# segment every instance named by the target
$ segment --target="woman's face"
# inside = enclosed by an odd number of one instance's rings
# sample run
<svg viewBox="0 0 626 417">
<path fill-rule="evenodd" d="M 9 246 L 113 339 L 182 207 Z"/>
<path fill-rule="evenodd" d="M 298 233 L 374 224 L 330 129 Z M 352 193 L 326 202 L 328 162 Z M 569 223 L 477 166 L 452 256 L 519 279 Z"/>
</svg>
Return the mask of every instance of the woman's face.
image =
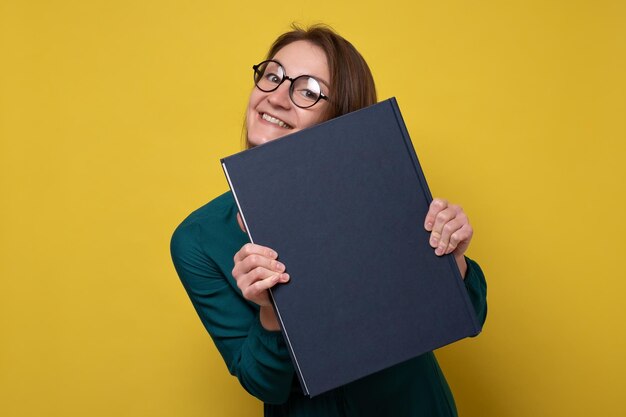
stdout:
<svg viewBox="0 0 626 417">
<path fill-rule="evenodd" d="M 327 105 L 327 100 L 321 100 L 312 107 L 305 109 L 299 108 L 291 101 L 289 94 L 290 82 L 286 80 L 273 92 L 264 92 L 255 87 L 251 92 L 246 119 L 248 140 L 251 145 L 255 146 L 311 126 L 319 122 Z M 330 78 L 326 55 L 322 49 L 307 41 L 297 41 L 287 45 L 278 51 L 273 59 L 281 63 L 287 76 L 295 78 L 301 75 L 309 75 L 320 81 L 323 94 L 328 95 L 332 94 L 328 89 Z"/>
</svg>

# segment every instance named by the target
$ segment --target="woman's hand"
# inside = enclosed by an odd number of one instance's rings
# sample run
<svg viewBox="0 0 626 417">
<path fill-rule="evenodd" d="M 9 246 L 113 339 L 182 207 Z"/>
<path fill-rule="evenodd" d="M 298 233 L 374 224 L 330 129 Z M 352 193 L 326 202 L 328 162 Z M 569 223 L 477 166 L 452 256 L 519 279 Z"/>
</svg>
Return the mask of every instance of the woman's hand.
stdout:
<svg viewBox="0 0 626 417">
<path fill-rule="evenodd" d="M 244 298 L 257 304 L 261 307 L 260 316 L 262 326 L 268 330 L 279 330 L 280 328 L 269 297 L 268 289 L 279 283 L 285 283 L 289 281 L 289 275 L 285 272 L 285 266 L 277 260 L 278 254 L 273 249 L 259 245 L 247 243 L 234 255 L 234 266 L 232 273 Z M 243 230 L 243 225 L 238 215 L 239 223 Z"/>
<path fill-rule="evenodd" d="M 454 255 L 462 276 L 465 277 L 467 266 L 464 255 L 470 243 L 473 234 L 473 230 L 466 215 L 461 207 L 457 205 L 450 204 L 444 199 L 435 198 L 431 203 L 426 217 L 424 226 L 427 231 L 431 232 L 429 244 L 435 249 L 436 255 L 440 256 L 451 253 Z"/>
<path fill-rule="evenodd" d="M 285 272 L 285 266 L 277 260 L 277 253 L 272 249 L 259 245 L 247 243 L 234 256 L 234 266 L 232 273 L 244 298 L 257 304 L 262 307 L 271 306 L 271 302 L 269 298 L 268 289 L 273 287 L 278 283 L 286 283 L 289 279 L 289 275 Z"/>
</svg>

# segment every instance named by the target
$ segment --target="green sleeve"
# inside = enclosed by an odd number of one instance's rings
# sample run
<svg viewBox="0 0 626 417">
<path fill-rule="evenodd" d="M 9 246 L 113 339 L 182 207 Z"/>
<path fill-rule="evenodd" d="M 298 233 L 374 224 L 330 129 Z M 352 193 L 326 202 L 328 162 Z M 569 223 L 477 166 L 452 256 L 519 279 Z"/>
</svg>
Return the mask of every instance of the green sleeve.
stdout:
<svg viewBox="0 0 626 417">
<path fill-rule="evenodd" d="M 466 260 L 468 267 L 464 283 L 469 295 L 469 297 L 475 310 L 477 318 L 482 327 L 486 319 L 487 311 L 487 301 L 486 297 L 487 293 L 487 287 L 485 277 L 481 268 L 476 262 L 466 257 Z"/>
<path fill-rule="evenodd" d="M 226 363 L 231 374 L 237 377 L 243 387 L 251 394 L 264 402 L 277 404 L 285 402 L 289 396 L 294 373 L 285 342 L 280 332 L 271 332 L 264 329 L 259 320 L 259 307 L 245 300 L 234 285 L 234 280 L 230 274 L 233 254 L 227 243 L 213 248 L 213 253 L 209 255 L 201 242 L 207 238 L 199 225 L 194 223 L 188 224 L 183 223 L 174 233 L 171 242 L 171 253 L 176 270 L 200 318 Z"/>
</svg>

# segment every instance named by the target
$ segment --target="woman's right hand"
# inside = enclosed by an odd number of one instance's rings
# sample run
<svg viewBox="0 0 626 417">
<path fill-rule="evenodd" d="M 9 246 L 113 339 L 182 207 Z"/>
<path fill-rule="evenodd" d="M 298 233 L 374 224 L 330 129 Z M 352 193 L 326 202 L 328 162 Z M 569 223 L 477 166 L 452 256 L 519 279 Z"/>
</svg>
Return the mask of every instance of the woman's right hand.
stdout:
<svg viewBox="0 0 626 417">
<path fill-rule="evenodd" d="M 259 245 L 247 243 L 234 255 L 234 266 L 232 273 L 244 298 L 255 303 L 260 306 L 260 320 L 263 327 L 268 330 L 281 330 L 270 300 L 268 289 L 279 283 L 285 283 L 289 281 L 289 275 L 285 272 L 285 266 L 277 260 L 278 254 L 272 249 Z M 237 220 L 242 231 L 246 232 L 243 221 L 239 213 L 237 213 Z"/>
<path fill-rule="evenodd" d="M 279 283 L 286 283 L 289 279 L 289 275 L 285 272 L 285 266 L 277 260 L 278 254 L 270 248 L 250 243 L 246 243 L 234 256 L 234 266 L 232 273 L 244 298 L 257 304 L 262 307 L 271 307 L 271 302 L 269 296 L 268 289 Z"/>
<path fill-rule="evenodd" d="M 276 331 L 280 330 L 280 326 L 270 300 L 268 289 L 279 283 L 285 283 L 289 281 L 289 275 L 285 272 L 285 266 L 277 260 L 278 254 L 272 249 L 259 245 L 247 243 L 234 255 L 234 266 L 232 273 L 244 298 L 255 303 L 260 306 L 260 321 L 265 330 Z"/>
</svg>

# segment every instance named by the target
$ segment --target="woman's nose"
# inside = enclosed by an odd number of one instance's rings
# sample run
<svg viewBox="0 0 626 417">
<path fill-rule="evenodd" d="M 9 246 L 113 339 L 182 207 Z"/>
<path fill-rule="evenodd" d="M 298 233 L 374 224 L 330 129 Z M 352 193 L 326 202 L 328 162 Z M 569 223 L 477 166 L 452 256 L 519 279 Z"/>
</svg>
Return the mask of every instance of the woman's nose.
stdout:
<svg viewBox="0 0 626 417">
<path fill-rule="evenodd" d="M 272 92 L 268 93 L 268 101 L 273 105 L 288 109 L 290 108 L 292 104 L 289 91 L 290 89 L 290 85 L 289 80 L 285 80 L 277 89 Z"/>
</svg>

